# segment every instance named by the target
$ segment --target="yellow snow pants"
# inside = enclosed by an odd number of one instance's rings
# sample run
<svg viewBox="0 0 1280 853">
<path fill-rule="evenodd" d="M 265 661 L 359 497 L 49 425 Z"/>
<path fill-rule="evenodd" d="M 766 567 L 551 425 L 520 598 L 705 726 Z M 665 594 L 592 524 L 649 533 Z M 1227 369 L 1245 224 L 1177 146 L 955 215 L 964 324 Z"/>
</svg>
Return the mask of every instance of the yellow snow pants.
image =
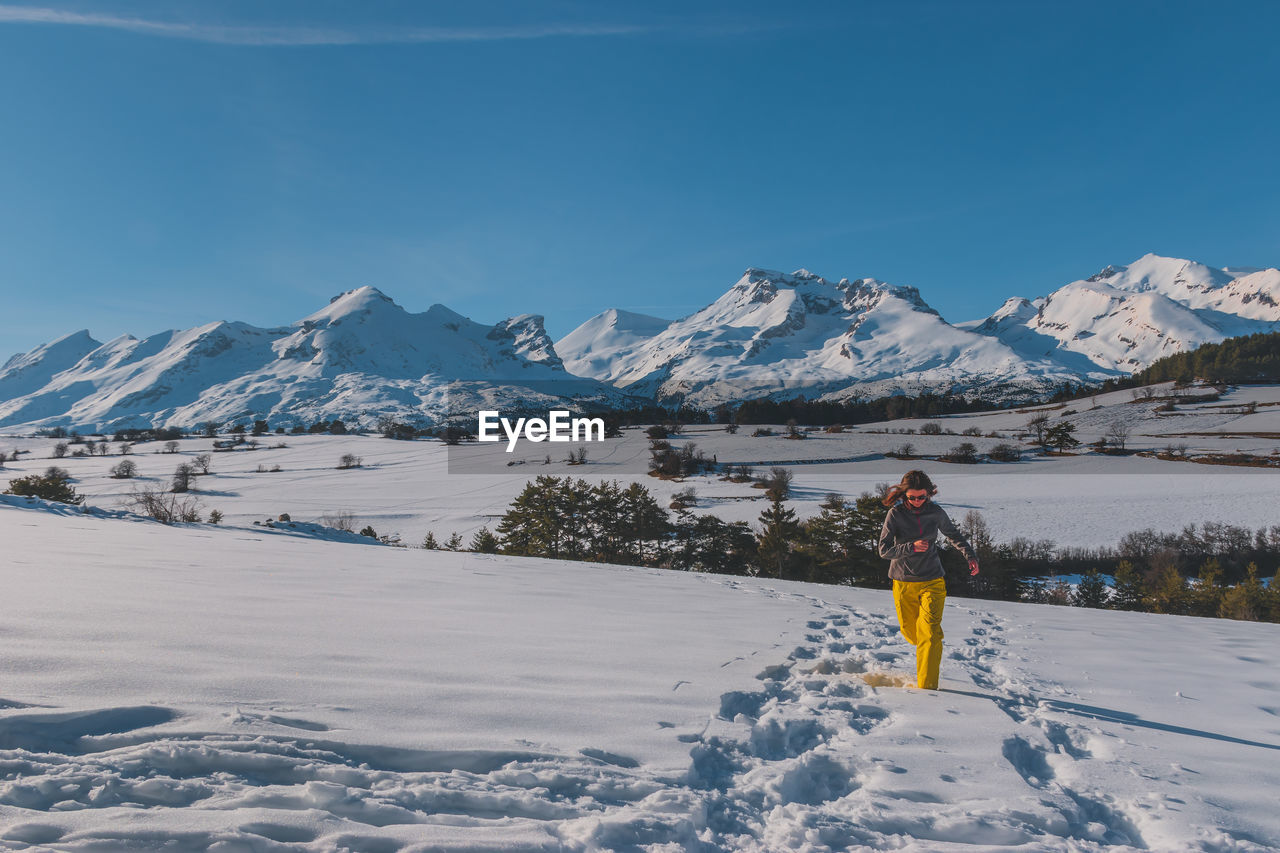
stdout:
<svg viewBox="0 0 1280 853">
<path fill-rule="evenodd" d="M 917 684 L 922 689 L 938 689 L 943 636 L 941 625 L 946 594 L 945 579 L 939 578 L 922 582 L 906 582 L 894 580 L 893 591 L 901 632 L 908 642 L 917 647 Z"/>
</svg>

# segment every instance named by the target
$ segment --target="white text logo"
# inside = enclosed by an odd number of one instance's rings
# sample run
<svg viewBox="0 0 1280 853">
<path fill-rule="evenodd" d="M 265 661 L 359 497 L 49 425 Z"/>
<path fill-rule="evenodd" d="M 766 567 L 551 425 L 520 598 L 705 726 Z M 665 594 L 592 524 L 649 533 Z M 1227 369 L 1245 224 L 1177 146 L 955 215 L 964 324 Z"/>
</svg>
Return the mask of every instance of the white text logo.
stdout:
<svg viewBox="0 0 1280 853">
<path fill-rule="evenodd" d="M 478 440 L 484 442 L 497 442 L 503 440 L 498 431 L 500 426 L 507 439 L 508 445 L 505 452 L 512 452 L 518 440 L 524 438 L 535 443 L 547 440 L 554 442 L 587 441 L 603 441 L 605 436 L 605 426 L 602 418 L 571 418 L 569 410 L 550 410 L 548 419 L 534 418 L 517 418 L 514 423 L 506 417 L 501 417 L 498 411 L 479 411 Z"/>
</svg>

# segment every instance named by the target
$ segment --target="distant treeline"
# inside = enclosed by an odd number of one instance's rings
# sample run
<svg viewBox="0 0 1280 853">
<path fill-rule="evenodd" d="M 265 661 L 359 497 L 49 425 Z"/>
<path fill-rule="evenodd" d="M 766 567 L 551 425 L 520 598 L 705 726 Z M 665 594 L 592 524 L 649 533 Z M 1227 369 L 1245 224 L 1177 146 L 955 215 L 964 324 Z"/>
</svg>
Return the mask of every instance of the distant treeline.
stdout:
<svg viewBox="0 0 1280 853">
<path fill-rule="evenodd" d="M 801 398 L 785 401 L 765 399 L 743 401 L 733 414 L 733 421 L 742 424 L 782 424 L 792 420 L 808 425 L 860 424 L 907 418 L 924 418 L 944 415 L 985 411 L 1001 408 L 1001 403 L 981 398 L 969 399 L 957 396 L 926 393 L 915 397 L 900 395 L 883 397 L 868 401 L 811 401 Z M 716 419 L 722 422 L 730 422 L 722 416 Z"/>
<path fill-rule="evenodd" d="M 777 472 L 758 480 L 770 501 L 755 526 L 688 511 L 697 500 L 691 489 L 677 497 L 670 514 L 643 485 L 542 476 L 526 484 L 493 531 L 485 528 L 474 536 L 469 550 L 477 551 L 888 589 L 887 561 L 878 555 L 878 537 L 887 511 L 879 495 L 867 493 L 852 501 L 830 494 L 815 516 L 800 521 L 786 503 L 790 479 Z M 1265 588 L 1258 578 L 1274 575 L 1280 563 L 1280 525 L 1255 531 L 1212 522 L 1171 535 L 1148 530 L 1128 534 L 1115 549 L 1058 549 L 1049 541 L 994 542 L 980 513 L 970 511 L 957 524 L 978 552 L 982 572 L 971 578 L 963 555 L 955 548 L 940 549 L 950 595 L 1280 622 L 1280 587 Z M 1074 588 L 1057 579 L 1066 575 L 1084 576 Z M 455 535 L 446 547 L 462 550 L 462 540 Z M 439 547 L 433 534 L 424 545 Z"/>
<path fill-rule="evenodd" d="M 1280 384 L 1280 333 L 1260 333 L 1252 335 L 1229 338 L 1219 343 L 1207 343 L 1193 350 L 1163 357 L 1131 376 L 1105 380 L 1100 386 L 1081 386 L 1069 398 L 1077 399 L 1093 394 L 1139 387 L 1170 381 L 1188 384 L 1198 380 L 1211 384 Z M 1058 400 L 1067 399 L 1058 394 Z"/>
<path fill-rule="evenodd" d="M 1194 350 L 1161 358 L 1133 377 L 1142 385 L 1174 380 L 1191 381 L 1197 379 L 1218 383 L 1280 383 L 1280 333 L 1266 333 L 1228 339 L 1218 343 L 1204 344 Z"/>
</svg>

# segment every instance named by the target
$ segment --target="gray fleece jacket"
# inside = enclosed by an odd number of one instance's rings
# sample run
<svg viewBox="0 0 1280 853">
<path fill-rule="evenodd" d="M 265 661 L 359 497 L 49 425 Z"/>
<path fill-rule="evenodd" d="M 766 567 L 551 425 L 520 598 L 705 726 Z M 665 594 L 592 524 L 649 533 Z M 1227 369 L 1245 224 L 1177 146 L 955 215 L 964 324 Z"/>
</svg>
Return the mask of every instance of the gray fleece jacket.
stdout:
<svg viewBox="0 0 1280 853">
<path fill-rule="evenodd" d="M 890 508 L 881 531 L 878 546 L 880 557 L 890 559 L 889 577 L 895 580 L 910 582 L 922 582 L 944 577 L 945 573 L 939 557 L 937 540 L 939 533 L 963 552 L 968 560 L 976 560 L 976 553 L 940 506 L 929 499 L 918 511 L 902 500 Z M 926 551 L 914 552 L 913 541 L 925 539 L 930 543 Z"/>
</svg>

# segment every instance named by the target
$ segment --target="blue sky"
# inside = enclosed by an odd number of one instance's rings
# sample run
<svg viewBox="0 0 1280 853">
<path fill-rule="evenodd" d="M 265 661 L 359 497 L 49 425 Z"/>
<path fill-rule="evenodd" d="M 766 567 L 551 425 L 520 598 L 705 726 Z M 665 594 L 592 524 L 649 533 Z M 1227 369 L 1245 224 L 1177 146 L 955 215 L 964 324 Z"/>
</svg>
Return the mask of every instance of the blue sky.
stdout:
<svg viewBox="0 0 1280 853">
<path fill-rule="evenodd" d="M 714 300 L 750 266 L 913 284 L 950 321 L 982 318 L 1013 294 L 1032 297 L 1150 251 L 1231 267 L 1280 265 L 1280 64 L 1275 49 L 1280 3 L 1072 2 L 767 2 L 220 2 L 0 2 L 0 359 L 85 326 L 100 340 L 229 318 L 276 326 L 301 318 L 344 290 L 371 283 L 414 312 L 439 302 L 484 323 L 523 312 L 543 313 L 554 338 L 607 307 L 619 307 L 674 319 Z"/>
</svg>

